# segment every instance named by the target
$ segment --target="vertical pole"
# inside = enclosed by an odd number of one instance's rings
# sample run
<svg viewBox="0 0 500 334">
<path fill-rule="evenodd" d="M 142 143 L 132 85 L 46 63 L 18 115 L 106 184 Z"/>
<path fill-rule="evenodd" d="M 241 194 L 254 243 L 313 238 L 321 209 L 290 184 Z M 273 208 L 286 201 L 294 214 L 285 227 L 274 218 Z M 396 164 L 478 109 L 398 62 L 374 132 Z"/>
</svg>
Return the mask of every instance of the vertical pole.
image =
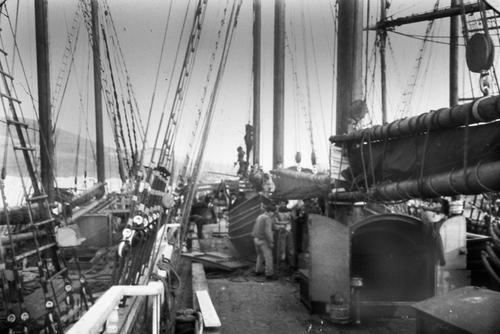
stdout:
<svg viewBox="0 0 500 334">
<path fill-rule="evenodd" d="M 93 58 L 94 80 L 95 115 L 96 129 L 96 152 L 97 174 L 98 182 L 105 182 L 105 162 L 104 151 L 103 128 L 102 101 L 101 90 L 101 73 L 100 52 L 99 23 L 98 4 L 97 0 L 91 0 L 92 29 L 93 47 Z"/>
<path fill-rule="evenodd" d="M 274 87 L 273 110 L 273 169 L 282 166 L 284 159 L 284 93 L 285 48 L 285 4 L 284 0 L 275 0 L 274 27 Z"/>
<path fill-rule="evenodd" d="M 386 68 L 386 48 L 387 32 L 385 28 L 379 29 L 380 47 L 379 45 L 381 68 L 381 93 L 382 115 L 382 124 L 387 124 L 387 91 Z M 381 7 L 380 22 L 384 22 L 386 19 L 386 0 L 381 0 Z"/>
<path fill-rule="evenodd" d="M 253 63 L 252 67 L 253 77 L 253 119 L 254 137 L 253 148 L 254 146 L 253 155 L 253 164 L 260 164 L 260 95 L 261 73 L 260 75 L 261 67 L 261 0 L 254 0 L 253 7 L 254 11 L 253 34 Z"/>
<path fill-rule="evenodd" d="M 337 89 L 336 134 L 345 134 L 350 130 L 351 116 L 351 108 L 352 102 L 363 98 L 362 79 L 362 71 L 363 41 L 362 31 L 363 27 L 363 9 L 362 0 L 339 0 L 338 46 L 337 55 Z"/>
<path fill-rule="evenodd" d="M 51 204 L 54 200 L 54 184 L 53 180 L 54 174 L 54 149 L 52 131 L 52 117 L 50 87 L 49 47 L 48 42 L 48 0 L 35 0 L 35 17 L 36 39 L 37 71 L 37 75 L 39 107 L 40 154 L 41 166 L 41 182 Z"/>
<path fill-rule="evenodd" d="M 450 107 L 454 106 L 458 104 L 458 74 L 459 68 L 458 55 L 459 51 L 458 44 L 458 16 L 450 16 L 450 44 L 449 55 L 450 59 L 449 64 L 449 101 Z M 453 7 L 458 5 L 458 0 L 451 0 L 451 6 Z"/>
</svg>

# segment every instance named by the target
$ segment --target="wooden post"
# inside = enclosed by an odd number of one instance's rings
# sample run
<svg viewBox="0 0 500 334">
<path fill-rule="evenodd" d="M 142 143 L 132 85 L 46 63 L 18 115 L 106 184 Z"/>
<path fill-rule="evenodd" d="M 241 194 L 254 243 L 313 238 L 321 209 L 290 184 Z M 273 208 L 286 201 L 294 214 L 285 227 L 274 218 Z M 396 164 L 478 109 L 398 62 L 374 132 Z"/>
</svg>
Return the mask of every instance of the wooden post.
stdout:
<svg viewBox="0 0 500 334">
<path fill-rule="evenodd" d="M 284 92 L 285 50 L 285 4 L 284 0 L 275 0 L 274 27 L 274 88 L 273 111 L 273 168 L 282 167 L 284 160 Z"/>
<path fill-rule="evenodd" d="M 459 51 L 458 46 L 458 16 L 450 16 L 450 49 L 449 76 L 449 101 L 450 107 L 454 106 L 458 104 L 458 73 L 459 69 L 458 56 Z M 451 0 L 451 6 L 453 7 L 458 5 L 456 0 Z"/>
<path fill-rule="evenodd" d="M 105 162 L 104 151 L 103 128 L 102 101 L 101 90 L 101 73 L 100 52 L 99 23 L 98 4 L 97 0 L 91 0 L 92 30 L 93 44 L 92 42 L 93 50 L 94 85 L 95 112 L 96 132 L 96 153 L 97 175 L 98 182 L 105 183 Z"/>
<path fill-rule="evenodd" d="M 54 155 L 51 102 L 50 85 L 49 51 L 48 38 L 48 16 L 47 12 L 48 0 L 35 0 L 35 19 L 36 41 L 37 69 L 38 94 L 39 106 L 39 121 L 40 143 L 41 177 L 41 182 L 50 203 L 54 201 Z"/>
<path fill-rule="evenodd" d="M 252 67 L 253 77 L 253 126 L 254 130 L 253 147 L 253 164 L 260 164 L 260 95 L 261 73 L 260 75 L 261 67 L 261 0 L 254 0 L 253 8 L 254 10 L 253 35 L 253 63 Z"/>
</svg>

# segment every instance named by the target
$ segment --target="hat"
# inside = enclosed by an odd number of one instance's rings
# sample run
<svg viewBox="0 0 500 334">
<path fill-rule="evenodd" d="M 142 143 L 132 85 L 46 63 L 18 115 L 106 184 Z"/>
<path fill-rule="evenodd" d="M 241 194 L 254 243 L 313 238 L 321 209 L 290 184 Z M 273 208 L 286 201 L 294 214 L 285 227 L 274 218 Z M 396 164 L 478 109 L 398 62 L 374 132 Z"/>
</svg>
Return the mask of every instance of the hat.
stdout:
<svg viewBox="0 0 500 334">
<path fill-rule="evenodd" d="M 264 208 L 265 208 L 266 211 L 274 211 L 276 210 L 276 206 L 274 204 L 270 203 L 271 204 L 265 204 Z"/>
</svg>

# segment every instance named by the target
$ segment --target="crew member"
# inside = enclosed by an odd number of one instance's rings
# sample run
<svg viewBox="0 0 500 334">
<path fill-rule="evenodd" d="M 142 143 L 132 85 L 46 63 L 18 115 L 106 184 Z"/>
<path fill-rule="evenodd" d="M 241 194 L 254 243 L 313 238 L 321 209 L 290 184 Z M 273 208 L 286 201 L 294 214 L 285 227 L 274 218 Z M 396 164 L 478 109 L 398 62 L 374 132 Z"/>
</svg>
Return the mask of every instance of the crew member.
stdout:
<svg viewBox="0 0 500 334">
<path fill-rule="evenodd" d="M 273 249 L 274 245 L 273 224 L 273 215 L 277 208 L 272 204 L 265 205 L 265 212 L 257 217 L 252 234 L 253 237 L 257 255 L 255 272 L 258 276 L 263 273 L 263 265 L 265 265 L 265 274 L 267 282 L 275 279 L 273 268 Z"/>
<path fill-rule="evenodd" d="M 237 172 L 237 175 L 241 177 L 239 178 L 244 178 L 248 177 L 248 163 L 245 159 L 245 152 L 241 146 L 238 146 L 237 149 L 237 160 L 234 164 L 234 165 L 239 164 L 239 168 Z"/>
</svg>

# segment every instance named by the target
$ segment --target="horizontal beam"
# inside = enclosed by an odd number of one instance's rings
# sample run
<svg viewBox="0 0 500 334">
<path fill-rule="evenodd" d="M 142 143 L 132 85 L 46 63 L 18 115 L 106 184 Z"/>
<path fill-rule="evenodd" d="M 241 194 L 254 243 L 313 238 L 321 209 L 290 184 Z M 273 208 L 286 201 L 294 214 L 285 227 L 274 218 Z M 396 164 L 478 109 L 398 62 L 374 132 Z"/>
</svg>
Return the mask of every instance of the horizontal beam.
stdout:
<svg viewBox="0 0 500 334">
<path fill-rule="evenodd" d="M 377 185 L 371 188 L 366 192 L 362 191 L 350 192 L 340 192 L 334 193 L 329 196 L 331 200 L 352 202 L 373 199 L 385 201 L 407 200 L 413 198 L 430 198 L 442 196 L 450 196 L 459 194 L 468 195 L 477 194 L 487 192 L 496 192 L 500 191 L 500 180 L 498 176 L 498 170 L 500 170 L 500 161 L 495 161 L 470 167 L 465 170 L 461 169 L 445 173 L 438 174 L 425 177 L 420 180 L 416 179 Z"/>
<path fill-rule="evenodd" d="M 416 116 L 397 120 L 384 125 L 378 125 L 368 128 L 359 130 L 343 135 L 330 136 L 330 143 L 340 144 L 344 142 L 367 140 L 373 141 L 397 138 L 431 131 L 440 130 L 475 124 L 482 122 L 490 122 L 500 119 L 500 96 L 490 96 L 477 99 L 473 102 L 465 104 L 457 105 L 451 108 L 443 108 Z"/>
<path fill-rule="evenodd" d="M 394 19 L 390 19 L 383 21 L 377 22 L 375 26 L 369 27 L 370 30 L 375 30 L 392 28 L 398 26 L 414 23 L 437 19 L 460 15 L 462 14 L 468 14 L 477 12 L 481 10 L 481 3 L 470 3 L 463 6 L 452 6 L 432 11 Z M 489 5 L 485 3 L 485 10 L 492 9 Z"/>
</svg>

